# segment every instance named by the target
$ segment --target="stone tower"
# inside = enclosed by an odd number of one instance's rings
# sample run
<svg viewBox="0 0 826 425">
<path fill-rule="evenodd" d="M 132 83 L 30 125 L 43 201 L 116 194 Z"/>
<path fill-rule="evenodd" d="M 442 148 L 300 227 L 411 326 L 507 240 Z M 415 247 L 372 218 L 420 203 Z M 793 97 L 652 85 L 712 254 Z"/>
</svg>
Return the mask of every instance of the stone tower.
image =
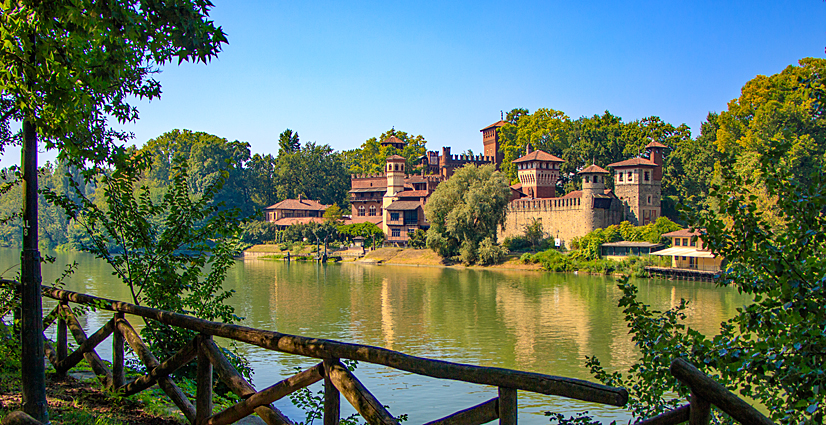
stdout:
<svg viewBox="0 0 826 425">
<path fill-rule="evenodd" d="M 382 207 L 382 230 L 389 235 L 389 229 L 387 224 L 390 220 L 389 214 L 386 208 L 397 199 L 397 193 L 404 191 L 405 173 L 405 158 L 398 155 L 392 155 L 387 158 L 385 167 L 387 182 L 387 190 L 383 198 Z"/>
<path fill-rule="evenodd" d="M 493 158 L 497 168 L 501 165 L 503 158 L 503 154 L 499 152 L 499 129 L 507 123 L 501 120 L 480 130 L 483 134 L 484 156 Z"/>
<path fill-rule="evenodd" d="M 661 214 L 662 150 L 668 147 L 657 142 L 652 142 L 646 148 L 649 152 L 649 158 L 634 158 L 609 165 L 614 171 L 615 194 L 623 204 L 623 219 L 628 221 L 635 225 L 645 225 L 655 221 Z"/>
<path fill-rule="evenodd" d="M 605 195 L 605 175 L 611 174 L 606 170 L 596 165 L 592 165 L 578 172 L 582 179 L 582 194 L 581 198 L 583 226 L 586 232 L 590 232 L 598 228 L 604 227 L 607 219 L 607 211 L 610 207 L 611 198 Z"/>
<path fill-rule="evenodd" d="M 532 151 L 529 144 L 526 149 L 527 155 L 513 161 L 517 168 L 518 177 L 522 186 L 522 192 L 532 198 L 551 198 L 555 197 L 556 183 L 559 177 L 560 166 L 564 160 L 540 150 Z"/>
</svg>

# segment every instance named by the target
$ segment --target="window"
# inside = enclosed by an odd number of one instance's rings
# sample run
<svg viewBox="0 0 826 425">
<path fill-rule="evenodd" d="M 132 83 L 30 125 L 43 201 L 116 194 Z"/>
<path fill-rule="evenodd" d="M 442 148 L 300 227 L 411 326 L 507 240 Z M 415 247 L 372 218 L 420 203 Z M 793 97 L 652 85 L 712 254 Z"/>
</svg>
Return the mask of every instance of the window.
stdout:
<svg viewBox="0 0 826 425">
<path fill-rule="evenodd" d="M 682 245 L 684 246 L 688 246 L 688 238 L 683 238 L 683 240 Z"/>
<path fill-rule="evenodd" d="M 399 219 L 399 213 L 397 212 L 391 212 L 390 215 L 390 221 L 398 221 Z"/>
<path fill-rule="evenodd" d="M 645 181 L 649 181 L 650 179 L 650 173 L 649 171 L 645 171 L 644 174 L 644 179 Z"/>
<path fill-rule="evenodd" d="M 376 207 L 374 206 L 370 206 L 369 211 L 369 216 L 376 216 Z"/>
<path fill-rule="evenodd" d="M 618 174 L 618 181 L 621 182 L 623 181 L 623 174 L 624 173 L 620 172 Z"/>
<path fill-rule="evenodd" d="M 649 205 L 653 204 L 652 203 L 652 197 L 649 195 L 647 199 Z"/>
<path fill-rule="evenodd" d="M 365 214 L 365 207 L 363 206 L 359 206 L 358 209 L 358 216 L 364 216 Z"/>
<path fill-rule="evenodd" d="M 400 229 L 398 228 L 395 228 L 391 229 L 391 237 L 400 237 Z"/>
<path fill-rule="evenodd" d="M 674 245 L 676 246 L 680 246 L 681 244 L 681 239 L 679 238 L 675 238 L 674 241 Z"/>
<path fill-rule="evenodd" d="M 691 238 L 690 241 L 690 246 L 695 247 L 696 247 L 697 243 L 696 242 L 696 238 Z"/>
<path fill-rule="evenodd" d="M 628 171 L 627 174 L 627 178 L 628 182 L 632 182 L 633 180 L 633 173 L 632 171 Z"/>
<path fill-rule="evenodd" d="M 585 177 L 585 181 L 586 183 L 590 183 L 590 177 L 586 175 Z"/>
<path fill-rule="evenodd" d="M 408 235 L 413 235 L 415 231 L 415 228 L 411 227 L 408 227 L 407 230 Z"/>
</svg>

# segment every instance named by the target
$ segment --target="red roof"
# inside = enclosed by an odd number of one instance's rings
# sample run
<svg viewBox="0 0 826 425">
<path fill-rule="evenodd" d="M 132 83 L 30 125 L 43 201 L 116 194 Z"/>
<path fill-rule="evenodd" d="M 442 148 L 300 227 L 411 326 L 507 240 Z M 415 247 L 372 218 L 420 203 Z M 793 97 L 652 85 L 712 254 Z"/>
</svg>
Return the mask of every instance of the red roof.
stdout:
<svg viewBox="0 0 826 425">
<path fill-rule="evenodd" d="M 539 161 L 544 161 L 559 162 L 561 163 L 565 161 L 555 156 L 540 150 L 536 150 L 520 158 L 513 161 L 515 163 L 538 160 Z"/>
<path fill-rule="evenodd" d="M 676 231 L 667 233 L 661 236 L 668 237 L 685 237 L 698 236 L 702 236 L 700 229 L 695 229 L 693 232 L 688 229 L 681 229 Z"/>
<path fill-rule="evenodd" d="M 667 148 L 669 147 L 661 143 L 654 141 L 653 141 L 644 147 L 647 149 L 650 148 Z"/>
<path fill-rule="evenodd" d="M 286 218 L 281 218 L 273 223 L 280 226 L 290 226 L 296 224 L 306 224 L 312 222 L 322 223 L 325 220 L 321 217 L 290 217 Z"/>
<path fill-rule="evenodd" d="M 563 196 L 559 198 L 561 199 L 572 198 L 581 198 L 582 196 L 582 191 L 580 190 L 576 190 L 568 193 Z"/>
<path fill-rule="evenodd" d="M 480 130 L 480 131 L 484 131 L 491 128 L 497 127 L 501 127 L 507 124 L 507 122 L 500 120 Z"/>
<path fill-rule="evenodd" d="M 426 190 L 414 190 L 406 191 L 408 190 L 401 192 L 400 192 L 395 195 L 399 197 L 400 198 L 411 198 L 424 197 L 428 196 L 428 191 Z"/>
<path fill-rule="evenodd" d="M 579 172 L 578 174 L 593 173 L 608 174 L 610 173 L 606 170 L 600 167 L 595 165 L 592 165 L 580 171 Z"/>
<path fill-rule="evenodd" d="M 391 136 L 381 142 L 380 144 L 384 145 L 389 144 L 404 144 L 405 142 L 399 139 L 395 136 Z"/>
<path fill-rule="evenodd" d="M 404 157 L 397 155 L 392 155 L 388 157 L 387 158 L 388 161 L 392 160 L 395 161 L 400 160 L 404 161 L 405 159 Z"/>
<path fill-rule="evenodd" d="M 421 206 L 420 202 L 416 201 L 395 201 L 387 206 L 385 209 L 389 211 L 394 210 L 413 210 L 417 209 Z"/>
<path fill-rule="evenodd" d="M 647 159 L 643 158 L 634 158 L 614 163 L 608 165 L 608 167 L 620 168 L 631 167 L 657 167 L 657 164 Z"/>
<path fill-rule="evenodd" d="M 285 210 L 304 210 L 323 211 L 327 209 L 330 205 L 325 205 L 313 200 L 301 199 L 286 199 L 265 209 L 268 210 L 280 209 Z"/>
</svg>

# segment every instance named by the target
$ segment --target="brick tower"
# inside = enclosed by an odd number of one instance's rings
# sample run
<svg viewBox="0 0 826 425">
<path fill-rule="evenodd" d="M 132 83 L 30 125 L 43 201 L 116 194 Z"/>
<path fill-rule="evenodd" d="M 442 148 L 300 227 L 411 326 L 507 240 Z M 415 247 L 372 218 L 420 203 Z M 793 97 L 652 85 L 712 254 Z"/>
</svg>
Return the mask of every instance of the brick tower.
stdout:
<svg viewBox="0 0 826 425">
<path fill-rule="evenodd" d="M 519 179 L 522 185 L 522 192 L 532 198 L 551 198 L 555 197 L 556 183 L 559 177 L 559 169 L 564 160 L 540 150 L 532 151 L 529 144 L 526 149 L 526 155 L 512 162 L 516 165 Z"/>
<path fill-rule="evenodd" d="M 661 187 L 663 156 L 662 151 L 668 147 L 657 142 L 652 142 L 645 147 L 649 152 L 649 158 L 634 158 L 609 165 L 614 171 L 615 194 L 623 204 L 623 219 L 628 221 L 635 225 L 645 225 L 655 221 L 661 214 Z"/>
<path fill-rule="evenodd" d="M 484 156 L 493 158 L 493 162 L 496 164 L 497 168 L 500 166 L 503 160 L 503 154 L 499 152 L 499 129 L 507 123 L 501 120 L 480 130 L 483 134 Z"/>
</svg>

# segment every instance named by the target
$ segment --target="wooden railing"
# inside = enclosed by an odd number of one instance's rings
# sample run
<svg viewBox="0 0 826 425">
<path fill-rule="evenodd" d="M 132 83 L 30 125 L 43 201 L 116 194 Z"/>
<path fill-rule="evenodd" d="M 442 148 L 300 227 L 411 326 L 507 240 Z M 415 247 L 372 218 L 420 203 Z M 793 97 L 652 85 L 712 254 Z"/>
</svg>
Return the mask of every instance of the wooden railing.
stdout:
<svg viewBox="0 0 826 425">
<path fill-rule="evenodd" d="M 683 359 L 678 358 L 672 361 L 670 368 L 671 374 L 691 389 L 689 404 L 682 406 L 660 415 L 637 423 L 636 425 L 671 425 L 687 422 L 691 425 L 706 425 L 710 423 L 711 417 L 711 405 L 715 406 L 740 423 L 751 425 L 775 425 L 772 421 L 741 398 L 710 377 L 703 373 L 690 363 Z"/>
<path fill-rule="evenodd" d="M 517 391 L 527 391 L 622 407 L 628 400 L 627 390 L 576 379 L 498 368 L 453 363 L 413 356 L 377 347 L 290 335 L 237 325 L 212 322 L 185 315 L 53 288 L 43 288 L 43 296 L 58 300 L 58 305 L 44 319 L 44 329 L 57 321 L 57 347 L 46 344 L 47 357 L 59 374 L 64 374 L 82 359 L 87 361 L 97 376 L 109 387 L 131 396 L 157 383 L 192 424 L 229 424 L 255 412 L 269 425 L 293 423 L 271 403 L 318 381 L 324 380 L 324 425 L 337 425 L 339 421 L 340 395 L 344 397 L 369 424 L 399 424 L 397 420 L 340 360 L 348 359 L 380 365 L 425 376 L 498 387 L 498 397 L 432 422 L 427 425 L 480 424 L 499 419 L 500 424 L 517 424 Z M 318 364 L 257 392 L 229 362 L 212 338 L 221 337 L 275 351 L 320 359 Z M 154 356 L 127 319 L 127 314 L 198 332 L 197 336 L 178 352 L 162 362 Z M 94 306 L 98 310 L 111 310 L 115 314 L 104 326 L 88 337 L 70 307 L 70 303 Z M 195 405 L 169 377 L 174 371 L 193 360 L 197 361 Z M 243 400 L 214 415 L 212 403 L 213 373 Z M 146 367 L 147 374 L 129 382 L 124 381 L 124 346 L 126 342 Z M 95 352 L 95 347 L 113 334 L 113 361 L 111 371 Z M 69 331 L 80 346 L 68 353 L 68 337 Z"/>
<path fill-rule="evenodd" d="M 170 398 L 192 424 L 230 424 L 256 412 L 268 425 L 289 425 L 293 422 L 270 403 L 324 379 L 324 425 L 337 425 L 339 421 L 340 395 L 344 396 L 369 424 L 398 424 L 398 422 L 340 360 L 348 359 L 381 365 L 425 376 L 499 387 L 497 397 L 425 425 L 482 424 L 499 418 L 500 424 L 517 424 L 517 391 L 521 390 L 623 407 L 628 399 L 628 391 L 581 380 L 513 370 L 460 364 L 413 356 L 377 347 L 290 335 L 235 325 L 212 322 L 185 315 L 53 288 L 43 288 L 43 295 L 58 301 L 58 305 L 43 319 L 44 329 L 58 321 L 56 349 L 46 340 L 46 355 L 59 374 L 64 374 L 84 358 L 103 383 L 125 395 L 132 395 L 157 384 Z M 770 425 L 774 423 L 742 399 L 683 359 L 674 359 L 670 372 L 691 390 L 689 403 L 635 425 L 668 425 L 688 422 L 692 425 L 710 424 L 712 404 L 742 424 Z M 321 359 L 318 364 L 262 390 L 258 391 L 233 367 L 213 340 L 214 335 L 276 351 Z M 198 332 L 197 336 L 178 352 L 161 363 L 157 360 L 126 318 L 127 314 Z M 70 306 L 71 302 L 114 312 L 113 318 L 91 336 L 86 335 Z M 173 371 L 197 359 L 195 406 L 169 377 Z M 217 414 L 212 414 L 212 372 L 243 400 Z M 146 367 L 147 374 L 126 383 L 124 375 L 124 344 L 129 345 Z M 113 360 L 111 371 L 97 354 L 94 348 L 113 334 Z M 2 424 L 30 424 L 24 415 L 9 415 Z M 80 346 L 68 354 L 68 335 L 69 331 Z"/>
</svg>

